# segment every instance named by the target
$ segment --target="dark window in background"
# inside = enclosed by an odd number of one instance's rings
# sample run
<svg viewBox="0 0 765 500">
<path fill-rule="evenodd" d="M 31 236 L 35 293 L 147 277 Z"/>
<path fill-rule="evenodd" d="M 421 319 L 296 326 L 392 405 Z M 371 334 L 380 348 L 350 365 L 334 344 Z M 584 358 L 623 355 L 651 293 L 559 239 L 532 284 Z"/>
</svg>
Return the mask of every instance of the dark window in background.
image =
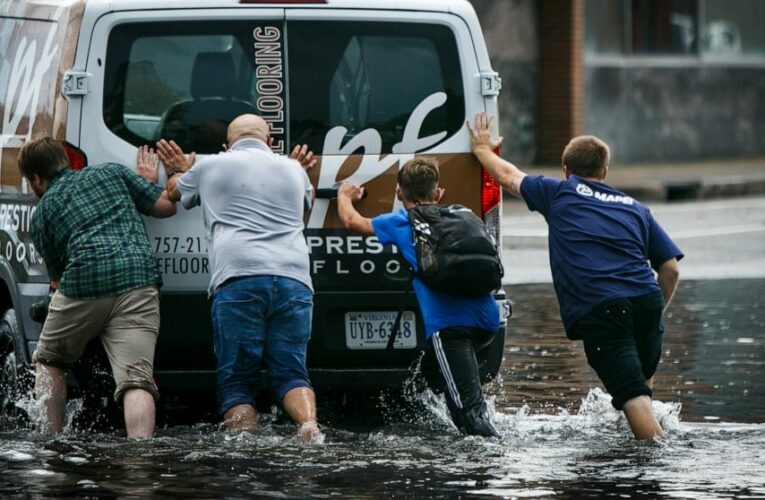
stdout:
<svg viewBox="0 0 765 500">
<path fill-rule="evenodd" d="M 723 56 L 732 55 L 765 55 L 765 0 L 702 0 L 703 23 L 702 36 L 702 49 L 705 55 Z"/>
<path fill-rule="evenodd" d="M 633 0 L 631 12 L 632 16 L 632 52 L 636 54 L 695 54 L 698 50 L 697 19 L 698 15 L 698 8 L 696 0 Z"/>
<path fill-rule="evenodd" d="M 447 102 L 430 113 L 423 123 L 420 137 L 446 131 L 448 137 L 461 128 L 465 119 L 462 77 L 456 43 L 452 31 L 444 26 L 406 23 L 292 21 L 288 25 L 288 36 L 290 92 L 290 137 L 292 143 L 307 143 L 313 151 L 322 152 L 325 134 L 336 125 L 349 129 L 344 142 L 367 128 L 377 129 L 382 139 L 382 154 L 390 153 L 392 146 L 402 139 L 405 126 L 413 110 L 426 98 L 436 92 L 444 92 L 447 96 Z"/>
<path fill-rule="evenodd" d="M 587 55 L 612 55 L 627 54 L 644 56 L 681 55 L 697 56 L 701 54 L 709 56 L 765 56 L 765 0 L 585 0 L 585 44 Z"/>
</svg>

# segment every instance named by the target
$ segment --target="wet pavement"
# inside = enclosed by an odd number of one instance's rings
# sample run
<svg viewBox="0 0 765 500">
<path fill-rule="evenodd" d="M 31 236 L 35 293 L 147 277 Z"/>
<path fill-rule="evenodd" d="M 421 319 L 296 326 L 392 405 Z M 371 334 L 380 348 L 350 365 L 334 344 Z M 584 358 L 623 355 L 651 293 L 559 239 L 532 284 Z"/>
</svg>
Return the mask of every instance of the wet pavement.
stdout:
<svg viewBox="0 0 765 500">
<path fill-rule="evenodd" d="M 27 429 L 0 424 L 0 497 L 78 496 L 92 498 L 160 497 L 215 498 L 283 497 L 412 498 L 765 498 L 765 392 L 761 382 L 765 373 L 765 279 L 683 281 L 668 316 L 663 359 L 657 375 L 654 407 L 669 437 L 652 444 L 634 442 L 623 416 L 614 410 L 584 358 L 581 345 L 564 339 L 551 284 L 515 285 L 508 289 L 515 303 L 501 376 L 486 387 L 501 438 L 489 440 L 459 436 L 449 423 L 444 402 L 431 394 L 408 394 L 405 409 L 395 397 L 383 394 L 364 405 L 353 399 L 320 411 L 326 438 L 324 444 L 309 446 L 295 440 L 293 426 L 274 415 L 265 415 L 265 431 L 257 437 L 224 433 L 214 421 L 161 428 L 154 440 L 128 443 L 120 431 L 88 428 L 93 416 L 78 419 L 79 425 L 51 441 Z"/>
</svg>

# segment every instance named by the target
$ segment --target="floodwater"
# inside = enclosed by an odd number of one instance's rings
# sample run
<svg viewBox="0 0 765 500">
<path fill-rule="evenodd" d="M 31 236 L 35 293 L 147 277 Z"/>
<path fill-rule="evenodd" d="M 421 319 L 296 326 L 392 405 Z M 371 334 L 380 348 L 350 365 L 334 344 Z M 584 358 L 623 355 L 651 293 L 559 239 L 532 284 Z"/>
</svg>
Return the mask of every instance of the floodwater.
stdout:
<svg viewBox="0 0 765 500">
<path fill-rule="evenodd" d="M 465 498 L 765 498 L 765 301 L 765 279 L 683 282 L 668 315 L 663 360 L 657 375 L 654 407 L 669 437 L 650 444 L 634 442 L 622 415 L 614 410 L 585 361 L 580 344 L 565 340 L 550 284 L 509 287 L 515 306 L 501 377 L 487 386 L 501 439 L 462 437 L 450 427 L 444 403 L 432 394 L 408 395 L 409 405 L 404 410 L 391 395 L 380 395 L 364 406 L 358 399 L 339 403 L 322 413 L 325 443 L 305 446 L 294 438 L 294 428 L 274 414 L 265 415 L 265 432 L 257 436 L 229 434 L 208 418 L 203 423 L 165 426 L 152 441 L 128 442 L 119 431 L 87 428 L 83 423 L 50 441 L 26 429 L 0 427 L 0 497 L 75 496 L 97 498 L 168 496 L 192 498 L 232 497 Z"/>
</svg>

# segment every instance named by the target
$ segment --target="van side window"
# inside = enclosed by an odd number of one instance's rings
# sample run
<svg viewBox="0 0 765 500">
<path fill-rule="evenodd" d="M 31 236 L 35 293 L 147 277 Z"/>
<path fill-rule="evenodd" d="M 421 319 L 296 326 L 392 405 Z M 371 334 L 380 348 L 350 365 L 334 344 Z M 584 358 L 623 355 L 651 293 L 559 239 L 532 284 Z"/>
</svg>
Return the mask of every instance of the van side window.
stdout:
<svg viewBox="0 0 765 500">
<path fill-rule="evenodd" d="M 270 27 L 260 22 L 228 22 L 133 23 L 116 26 L 110 34 L 107 51 L 103 102 L 104 120 L 111 131 L 133 145 L 152 143 L 160 138 L 173 139 L 186 151 L 201 153 L 217 153 L 226 139 L 226 128 L 231 119 L 243 113 L 258 113 L 257 104 L 261 94 L 256 76 L 256 46 L 254 33 L 269 28 L 277 30 L 277 45 L 281 43 L 281 25 Z M 274 50 L 270 55 L 281 77 L 282 54 L 280 50 Z M 284 85 L 278 82 L 272 87 L 280 100 Z"/>
<path fill-rule="evenodd" d="M 306 143 L 316 152 L 322 151 L 326 133 L 335 126 L 342 126 L 349 129 L 343 143 L 364 130 L 371 128 L 377 130 L 382 140 L 382 154 L 390 153 L 393 145 L 401 141 L 405 126 L 415 108 L 426 98 L 437 92 L 446 93 L 446 102 L 428 114 L 420 130 L 420 137 L 447 131 L 446 138 L 460 129 L 465 121 L 465 111 L 460 63 L 454 35 L 447 26 L 409 23 L 293 21 L 288 23 L 289 42 L 290 108 L 290 143 Z"/>
</svg>

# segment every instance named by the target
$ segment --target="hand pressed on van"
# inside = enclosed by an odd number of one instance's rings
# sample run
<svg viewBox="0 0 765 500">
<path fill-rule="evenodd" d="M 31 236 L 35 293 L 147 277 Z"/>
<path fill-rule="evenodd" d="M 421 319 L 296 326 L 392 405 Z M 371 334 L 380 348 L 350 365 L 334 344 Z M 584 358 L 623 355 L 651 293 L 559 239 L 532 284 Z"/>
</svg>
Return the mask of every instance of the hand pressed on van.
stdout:
<svg viewBox="0 0 765 500">
<path fill-rule="evenodd" d="M 159 159 L 153 148 L 149 148 L 148 146 L 142 146 L 137 149 L 136 168 L 138 175 L 156 184 L 158 181 Z"/>
<path fill-rule="evenodd" d="M 353 204 L 363 198 L 364 188 L 359 185 L 345 181 L 340 187 L 338 191 L 337 200 L 338 211 L 341 221 L 345 227 L 361 234 L 374 235 L 374 230 L 370 219 L 363 216 L 356 209 Z"/>
<path fill-rule="evenodd" d="M 157 144 L 157 150 L 159 157 L 163 164 L 166 172 L 169 174 L 173 169 L 178 169 L 184 172 L 190 168 L 194 163 L 196 159 L 196 155 L 194 151 L 187 157 L 179 146 L 172 140 L 168 141 L 162 138 Z"/>
<path fill-rule="evenodd" d="M 174 202 L 181 199 L 180 193 L 176 188 L 176 183 L 180 174 L 184 173 L 192 167 L 196 159 L 196 155 L 194 151 L 187 157 L 179 146 L 174 141 L 162 139 L 157 142 L 157 150 L 159 157 L 163 164 L 167 175 L 167 180 L 166 191 L 168 194 L 168 199 Z"/>
<path fill-rule="evenodd" d="M 476 114 L 474 127 L 468 120 L 466 124 L 471 138 L 471 148 L 474 154 L 488 173 L 494 177 L 509 193 L 518 198 L 522 197 L 520 188 L 522 180 L 527 175 L 513 164 L 499 157 L 495 152 L 502 142 L 503 138 L 499 137 L 495 140 L 493 136 L 493 129 L 495 125 L 495 117 L 488 117 L 485 112 Z"/>
<path fill-rule="evenodd" d="M 308 150 L 308 144 L 304 144 L 302 145 L 296 145 L 293 149 L 291 153 L 289 154 L 289 158 L 298 160 L 301 165 L 305 171 L 309 171 L 316 166 L 317 162 L 312 151 Z"/>
</svg>

